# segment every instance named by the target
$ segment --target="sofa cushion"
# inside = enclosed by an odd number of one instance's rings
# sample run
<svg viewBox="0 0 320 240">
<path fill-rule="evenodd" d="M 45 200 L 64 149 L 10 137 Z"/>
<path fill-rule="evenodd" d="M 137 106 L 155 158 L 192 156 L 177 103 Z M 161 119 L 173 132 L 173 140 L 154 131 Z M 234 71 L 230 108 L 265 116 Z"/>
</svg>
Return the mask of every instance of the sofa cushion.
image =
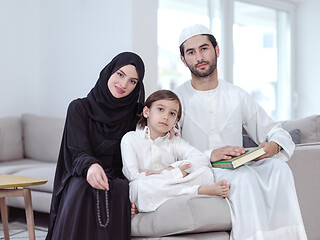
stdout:
<svg viewBox="0 0 320 240">
<path fill-rule="evenodd" d="M 53 186 L 55 171 L 56 167 L 56 163 L 46 162 L 42 162 L 38 164 L 38 165 L 31 168 L 21 169 L 20 171 L 16 171 L 13 175 L 26 176 L 35 177 L 48 180 L 48 182 L 47 183 L 42 185 L 30 186 L 31 189 L 37 191 L 47 192 L 52 193 L 53 191 Z"/>
<path fill-rule="evenodd" d="M 55 118 L 51 117 L 47 117 L 39 116 L 31 114 L 23 114 L 22 117 L 23 134 L 24 140 L 24 145 L 25 157 L 41 161 L 45 161 L 56 162 L 58 158 L 58 155 L 60 147 L 64 125 L 64 119 Z"/>
<path fill-rule="evenodd" d="M 16 117 L 6 117 L 0 119 L 0 161 L 4 161 L 20 159 L 23 158 L 23 151 L 22 132 L 22 128 L 20 118 Z"/>
<path fill-rule="evenodd" d="M 17 172 L 25 169 L 37 167 L 41 162 L 35 160 L 27 159 L 17 159 L 19 160 L 4 161 L 0 163 L 0 174 L 13 174 Z"/>
<path fill-rule="evenodd" d="M 150 237 L 152 238 L 146 237 L 133 237 L 132 240 L 229 240 L 230 238 L 229 234 L 226 232 L 208 232 L 208 233 L 188 234 L 177 235 L 164 237 Z"/>
<path fill-rule="evenodd" d="M 299 129 L 292 129 L 294 130 L 290 130 L 289 133 L 291 135 L 292 141 L 296 144 L 300 144 L 301 142 L 301 130 Z"/>
<path fill-rule="evenodd" d="M 303 143 L 320 142 L 320 115 L 313 115 L 311 116 L 294 120 L 282 121 L 282 126 L 285 130 L 290 131 L 294 129 L 299 129 L 301 132 L 301 143 Z"/>
<path fill-rule="evenodd" d="M 171 235 L 175 234 L 194 233 L 216 231 L 227 231 L 231 230 L 231 220 L 229 207 L 227 202 L 224 198 L 216 196 L 192 195 L 183 195 L 181 196 L 170 199 L 161 205 L 156 211 L 148 213 L 141 213 L 137 214 L 132 217 L 132 236 L 143 236 L 154 237 Z"/>
<path fill-rule="evenodd" d="M 300 129 L 294 129 L 290 131 L 289 130 L 290 137 L 291 135 L 292 141 L 296 144 L 300 144 L 301 142 L 301 133 Z M 243 136 L 243 147 L 247 148 L 256 147 L 258 146 L 258 144 L 254 142 L 252 138 L 245 134 Z"/>
</svg>

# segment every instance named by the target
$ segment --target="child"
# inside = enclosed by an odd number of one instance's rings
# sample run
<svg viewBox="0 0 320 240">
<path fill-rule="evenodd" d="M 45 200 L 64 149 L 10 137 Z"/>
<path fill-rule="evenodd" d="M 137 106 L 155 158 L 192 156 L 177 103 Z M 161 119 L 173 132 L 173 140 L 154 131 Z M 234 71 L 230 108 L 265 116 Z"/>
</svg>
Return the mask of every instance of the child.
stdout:
<svg viewBox="0 0 320 240">
<path fill-rule="evenodd" d="M 149 212 L 154 211 L 163 203 L 170 198 L 186 194 L 215 195 L 226 197 L 229 195 L 229 187 L 224 179 L 214 184 L 214 179 L 212 171 L 209 167 L 209 159 L 203 154 L 181 138 L 176 136 L 169 140 L 170 131 L 177 123 L 181 116 L 181 106 L 178 96 L 171 91 L 167 90 L 159 90 L 150 95 L 146 101 L 136 131 L 131 131 L 124 135 L 121 142 L 121 149 L 123 164 L 123 173 L 130 182 L 130 201 L 135 204 L 140 212 Z"/>
</svg>

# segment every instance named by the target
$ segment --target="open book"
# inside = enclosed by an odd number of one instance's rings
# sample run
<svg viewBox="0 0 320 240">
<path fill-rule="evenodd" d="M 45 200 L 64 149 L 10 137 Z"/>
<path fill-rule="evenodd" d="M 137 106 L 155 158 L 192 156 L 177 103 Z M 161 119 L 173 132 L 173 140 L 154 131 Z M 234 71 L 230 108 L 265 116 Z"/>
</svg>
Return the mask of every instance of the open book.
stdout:
<svg viewBox="0 0 320 240">
<path fill-rule="evenodd" d="M 255 147 L 253 148 L 248 148 L 247 147 L 248 151 L 241 155 L 236 157 L 234 157 L 228 160 L 222 160 L 214 162 L 211 163 L 213 167 L 217 168 L 221 168 L 234 169 L 240 166 L 261 156 L 265 154 L 263 147 Z"/>
</svg>

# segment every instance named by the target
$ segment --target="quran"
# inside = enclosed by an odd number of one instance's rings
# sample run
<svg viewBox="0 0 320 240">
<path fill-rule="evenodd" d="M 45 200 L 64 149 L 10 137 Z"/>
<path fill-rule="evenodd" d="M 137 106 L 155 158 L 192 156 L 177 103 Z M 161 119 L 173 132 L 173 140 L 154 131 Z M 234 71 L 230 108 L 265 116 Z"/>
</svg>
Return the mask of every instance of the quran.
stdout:
<svg viewBox="0 0 320 240">
<path fill-rule="evenodd" d="M 231 159 L 226 160 L 222 160 L 214 162 L 211 163 L 213 167 L 217 168 L 221 168 L 234 169 L 241 166 L 246 163 L 251 161 L 265 154 L 263 147 L 256 147 L 252 148 L 246 148 L 249 150 L 243 154 L 239 156 L 232 157 Z"/>
</svg>

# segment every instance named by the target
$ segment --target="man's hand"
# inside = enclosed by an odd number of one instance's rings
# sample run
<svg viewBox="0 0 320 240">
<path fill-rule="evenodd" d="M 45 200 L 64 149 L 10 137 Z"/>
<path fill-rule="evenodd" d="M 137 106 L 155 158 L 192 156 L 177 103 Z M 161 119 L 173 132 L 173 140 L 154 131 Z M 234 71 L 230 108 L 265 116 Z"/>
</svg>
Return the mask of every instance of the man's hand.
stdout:
<svg viewBox="0 0 320 240">
<path fill-rule="evenodd" d="M 246 152 L 247 150 L 243 147 L 230 146 L 226 146 L 212 151 L 211 153 L 210 160 L 212 162 L 214 162 L 222 160 L 226 160 L 230 159 L 234 156 L 238 156 Z"/>
<path fill-rule="evenodd" d="M 185 164 L 187 165 L 183 165 L 179 167 L 179 168 L 183 175 L 183 178 L 187 176 L 188 174 L 185 170 L 191 167 L 191 164 Z"/>
<path fill-rule="evenodd" d="M 174 131 L 174 126 L 173 129 L 172 127 L 170 131 L 169 134 L 170 132 L 169 140 L 171 140 L 174 136 L 178 136 L 179 134 L 178 133 Z"/>
<path fill-rule="evenodd" d="M 95 163 L 91 165 L 88 170 L 86 180 L 87 178 L 88 183 L 94 188 L 104 190 L 109 190 L 109 186 L 108 179 L 103 169 L 98 163 Z"/>
<path fill-rule="evenodd" d="M 265 154 L 260 157 L 254 160 L 257 161 L 265 158 L 269 158 L 273 156 L 278 153 L 278 149 L 279 145 L 276 142 L 272 141 L 271 142 L 267 142 L 263 143 L 260 144 L 259 147 L 263 147 L 263 148 L 266 153 L 267 154 Z"/>
</svg>

